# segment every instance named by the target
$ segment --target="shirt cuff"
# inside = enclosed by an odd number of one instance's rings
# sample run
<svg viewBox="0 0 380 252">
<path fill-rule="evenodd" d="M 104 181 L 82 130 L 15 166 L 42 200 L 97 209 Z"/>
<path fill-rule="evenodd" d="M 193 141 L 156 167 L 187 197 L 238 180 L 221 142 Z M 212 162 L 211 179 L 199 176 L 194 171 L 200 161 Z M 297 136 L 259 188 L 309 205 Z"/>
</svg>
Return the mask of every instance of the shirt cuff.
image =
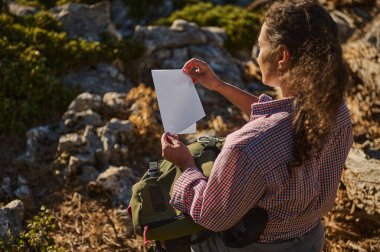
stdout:
<svg viewBox="0 0 380 252">
<path fill-rule="evenodd" d="M 183 213 L 189 214 L 195 193 L 193 187 L 197 184 L 202 183 L 207 184 L 207 178 L 197 167 L 193 166 L 186 169 L 179 177 L 174 184 L 171 199 L 169 203 L 175 208 L 180 211 L 185 212 Z"/>
</svg>

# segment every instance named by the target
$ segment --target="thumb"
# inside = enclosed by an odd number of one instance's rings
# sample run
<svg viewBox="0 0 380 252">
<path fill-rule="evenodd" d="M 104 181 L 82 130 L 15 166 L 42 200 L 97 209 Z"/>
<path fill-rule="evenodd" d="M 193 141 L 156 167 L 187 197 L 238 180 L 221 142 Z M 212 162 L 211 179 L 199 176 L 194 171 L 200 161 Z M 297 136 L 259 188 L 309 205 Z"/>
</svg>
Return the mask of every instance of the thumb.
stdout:
<svg viewBox="0 0 380 252">
<path fill-rule="evenodd" d="M 171 141 L 174 146 L 179 146 L 181 143 L 178 139 L 170 135 L 168 135 L 169 140 Z"/>
</svg>

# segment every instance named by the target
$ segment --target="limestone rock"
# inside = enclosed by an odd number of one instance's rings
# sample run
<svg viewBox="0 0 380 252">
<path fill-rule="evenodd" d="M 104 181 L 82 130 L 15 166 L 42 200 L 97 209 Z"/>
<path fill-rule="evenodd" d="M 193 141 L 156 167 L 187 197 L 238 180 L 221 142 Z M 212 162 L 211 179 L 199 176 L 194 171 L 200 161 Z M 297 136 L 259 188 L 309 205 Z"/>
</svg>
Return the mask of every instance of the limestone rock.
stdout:
<svg viewBox="0 0 380 252">
<path fill-rule="evenodd" d="M 71 156 L 69 161 L 68 168 L 68 174 L 70 177 L 77 178 L 82 182 L 85 183 L 96 179 L 99 173 L 97 169 L 93 167 L 95 165 L 93 156 L 89 155 L 81 155 L 79 154 L 75 156 Z"/>
<path fill-rule="evenodd" d="M 107 170 L 100 174 L 96 180 L 96 185 L 100 187 L 104 191 L 110 193 L 113 205 L 118 206 L 123 205 L 124 207 L 128 206 L 131 196 L 131 191 L 132 185 L 136 182 L 138 178 L 134 175 L 132 169 L 124 166 L 120 167 L 116 167 L 110 166 Z"/>
<path fill-rule="evenodd" d="M 79 95 L 71 102 L 69 106 L 69 110 L 71 110 L 75 112 L 81 112 L 89 109 L 94 111 L 98 111 L 100 108 L 102 104 L 102 98 L 100 95 L 88 93 L 89 92 L 84 92 Z"/>
<path fill-rule="evenodd" d="M 198 27 L 195 23 L 190 23 L 184 20 L 175 20 L 171 27 L 153 26 L 142 27 L 142 26 L 136 27 L 135 37 L 143 40 L 147 49 L 144 57 L 141 61 L 141 71 L 147 75 L 141 75 L 141 81 L 145 83 L 152 83 L 150 69 L 165 69 L 182 68 L 185 63 L 191 58 L 195 57 L 208 62 L 218 76 L 225 81 L 232 83 L 237 86 L 243 88 L 245 85 L 243 79 L 244 72 L 242 67 L 238 61 L 233 59 L 227 51 L 222 46 L 225 39 L 226 39 L 224 30 L 222 28 Z M 201 97 L 205 99 L 213 96 L 213 94 L 199 88 Z"/>
<path fill-rule="evenodd" d="M 128 103 L 127 100 L 127 94 L 123 93 L 110 92 L 104 94 L 103 99 L 104 107 L 104 111 L 109 117 L 113 117 L 121 119 L 128 119 L 129 115 L 130 108 Z"/>
<path fill-rule="evenodd" d="M 215 27 L 209 26 L 211 27 L 203 27 L 201 28 L 202 30 L 205 34 L 209 43 L 218 47 L 222 48 L 224 47 L 224 43 L 227 39 L 227 35 L 224 29 L 224 28 L 219 27 Z"/>
<path fill-rule="evenodd" d="M 32 164 L 34 163 L 41 162 L 45 163 L 51 160 L 55 157 L 57 147 L 59 139 L 59 135 L 57 131 L 52 126 L 46 125 L 48 126 L 41 126 L 34 128 L 30 129 L 26 134 L 27 140 L 27 149 L 25 154 L 19 158 Z"/>
<path fill-rule="evenodd" d="M 128 153 L 128 141 L 131 137 L 133 130 L 132 126 L 130 122 L 126 120 L 122 121 L 113 117 L 104 127 L 98 129 L 98 134 L 100 138 L 103 145 L 103 152 L 97 155 L 101 158 L 103 163 L 109 163 L 113 165 L 120 165 L 124 163 L 127 157 Z"/>
<path fill-rule="evenodd" d="M 372 29 L 366 36 L 356 40 L 348 43 L 344 47 L 344 55 L 346 60 L 354 74 L 355 74 L 362 80 L 364 84 L 373 87 L 378 91 L 380 90 L 380 63 L 379 59 L 380 47 L 380 32 L 379 34 L 380 26 L 380 14 L 376 19 L 371 25 Z"/>
<path fill-rule="evenodd" d="M 6 241 L 8 238 L 8 234 L 9 230 L 12 233 L 14 237 L 17 237 L 22 230 L 22 223 L 24 216 L 24 207 L 22 201 L 18 200 L 13 200 L 13 201 L 9 203 L 4 207 L 0 208 L 0 239 L 4 239 Z"/>
<path fill-rule="evenodd" d="M 61 135 L 59 139 L 58 149 L 58 153 L 64 153 L 62 152 L 73 153 L 82 153 L 86 151 L 87 151 L 87 144 L 86 142 L 79 134 L 75 133 L 69 133 L 71 134 Z"/>
<path fill-rule="evenodd" d="M 103 144 L 104 150 L 111 150 L 114 148 L 115 144 L 127 143 L 127 142 L 129 138 L 132 133 L 132 126 L 130 122 L 126 120 L 123 121 L 116 118 L 112 118 L 104 127 L 98 129 L 98 133 L 100 137 Z"/>
<path fill-rule="evenodd" d="M 129 15 L 129 10 L 125 5 L 122 0 L 111 0 L 110 3 L 111 19 L 115 26 L 115 27 L 122 37 L 129 37 L 133 35 L 134 29 L 136 25 L 136 21 L 130 18 Z"/>
<path fill-rule="evenodd" d="M 38 9 L 35 7 L 22 5 L 17 3 L 18 2 L 13 1 L 8 4 L 9 12 L 17 16 L 25 16 L 32 15 L 38 12 Z"/>
<path fill-rule="evenodd" d="M 64 126 L 67 131 L 74 131 L 79 129 L 84 128 L 87 126 L 92 126 L 96 127 L 101 126 L 102 122 L 101 116 L 97 113 L 89 109 L 84 111 L 79 112 L 75 112 L 70 110 L 65 113 L 62 118 L 64 122 Z"/>
<path fill-rule="evenodd" d="M 86 143 L 87 147 L 87 153 L 93 154 L 97 152 L 98 151 L 103 149 L 103 146 L 99 136 L 98 136 L 95 128 L 91 126 L 87 126 L 82 136 L 82 140 Z"/>
<path fill-rule="evenodd" d="M 118 38 L 120 38 L 120 36 L 116 31 L 110 19 L 110 9 L 108 0 L 92 5 L 71 3 L 53 8 L 51 11 L 55 13 L 58 20 L 62 22 L 64 28 L 68 33 L 70 38 L 79 37 L 83 38 L 87 40 L 99 41 L 100 39 L 99 35 L 103 32 L 106 32 L 113 35 Z"/>
<path fill-rule="evenodd" d="M 363 209 L 366 213 L 371 215 L 376 214 L 380 214 L 380 161 L 372 159 L 367 159 L 366 156 L 362 150 L 351 149 L 348 156 L 346 163 L 346 168 L 343 173 L 343 181 L 346 186 L 348 195 L 351 200 L 355 203 L 356 207 Z"/>
<path fill-rule="evenodd" d="M 146 26 L 148 27 L 140 26 L 136 27 L 134 36 L 139 39 L 143 39 L 146 49 L 146 54 L 148 55 L 152 53 L 158 49 L 169 48 L 176 48 L 185 46 L 191 44 L 203 44 L 207 42 L 207 37 L 199 28 L 195 23 L 190 23 L 184 20 L 175 20 L 171 27 L 157 26 Z"/>
<path fill-rule="evenodd" d="M 354 22 L 349 16 L 342 12 L 338 10 L 333 10 L 335 11 L 330 12 L 330 14 L 335 22 L 336 22 L 338 29 L 338 33 L 339 41 L 343 43 L 344 42 L 352 35 L 355 29 L 355 25 Z"/>
<path fill-rule="evenodd" d="M 30 189 L 27 185 L 21 185 L 20 187 L 16 189 L 15 193 L 16 197 L 22 201 L 25 208 L 26 209 L 34 209 L 35 205 L 34 203 L 32 191 Z"/>
<path fill-rule="evenodd" d="M 70 73 L 64 77 L 64 83 L 69 86 L 82 88 L 81 90 L 95 94 L 103 94 L 107 92 L 123 92 L 127 93 L 132 87 L 132 83 L 114 66 L 109 64 L 101 63 L 96 66 L 96 69 L 89 69 L 78 72 L 74 72 Z"/>
<path fill-rule="evenodd" d="M 373 21 L 366 26 L 363 31 L 354 34 L 352 40 L 348 41 L 343 47 L 344 55 L 346 61 L 352 73 L 353 78 L 356 82 L 354 86 L 350 91 L 347 99 L 347 103 L 352 115 L 352 119 L 356 136 L 364 136 L 368 139 L 373 139 L 380 138 L 380 63 L 380 14 L 375 17 Z"/>
</svg>

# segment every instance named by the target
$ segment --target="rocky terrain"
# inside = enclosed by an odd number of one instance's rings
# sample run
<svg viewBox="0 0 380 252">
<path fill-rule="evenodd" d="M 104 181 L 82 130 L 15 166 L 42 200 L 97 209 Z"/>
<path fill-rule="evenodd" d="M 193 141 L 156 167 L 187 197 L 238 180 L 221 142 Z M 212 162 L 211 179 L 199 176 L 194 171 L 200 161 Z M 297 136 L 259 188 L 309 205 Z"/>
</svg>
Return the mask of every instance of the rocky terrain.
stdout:
<svg viewBox="0 0 380 252">
<path fill-rule="evenodd" d="M 144 56 L 133 65 L 140 83 L 132 83 L 126 74 L 125 67 L 118 62 L 98 64 L 95 69 L 91 68 L 74 71 L 64 76 L 66 85 L 80 87 L 82 92 L 70 105 L 60 119 L 31 129 L 27 132 L 24 144 L 11 139 L 9 144 L 15 143 L 19 149 L 14 151 L 17 155 L 4 151 L 13 158 L 12 162 L 0 162 L 0 201 L 4 203 L 0 209 L 0 237 L 6 237 L 9 229 L 16 237 L 25 226 L 24 221 L 43 205 L 50 209 L 55 217 L 58 228 L 51 234 L 56 245 L 67 251 L 145 251 L 141 239 L 134 236 L 126 210 L 130 197 L 131 187 L 147 168 L 148 161 L 160 159 L 161 150 L 160 139 L 163 129 L 150 73 L 150 69 L 181 68 L 188 59 L 195 57 L 206 60 L 221 78 L 249 91 L 259 94 L 264 92 L 276 97 L 281 96 L 274 90 L 265 88 L 260 82 L 260 74 L 254 54 L 236 58 L 223 47 L 227 36 L 221 27 L 200 27 L 184 20 L 177 20 L 169 27 L 147 25 L 128 18 L 128 11 L 120 7 L 121 1 L 115 0 L 92 5 L 80 4 L 67 4 L 49 11 L 63 23 L 69 35 L 96 41 L 105 30 L 117 37 L 128 35 L 142 40 L 146 49 Z M 380 251 L 380 5 L 380 1 L 320 0 L 337 22 L 346 61 L 350 70 L 352 85 L 346 97 L 354 126 L 355 142 L 348 158 L 334 208 L 323 218 L 326 229 L 326 240 L 325 251 Z M 197 135 L 224 136 L 244 124 L 248 119 L 221 97 L 202 88 L 197 88 L 207 115 L 198 123 L 196 135 L 183 136 L 183 142 L 192 142 Z M 10 10 L 18 16 L 39 11 L 32 7 L 11 3 Z M 250 8 L 259 8 L 269 1 L 239 1 L 241 5 Z"/>
</svg>

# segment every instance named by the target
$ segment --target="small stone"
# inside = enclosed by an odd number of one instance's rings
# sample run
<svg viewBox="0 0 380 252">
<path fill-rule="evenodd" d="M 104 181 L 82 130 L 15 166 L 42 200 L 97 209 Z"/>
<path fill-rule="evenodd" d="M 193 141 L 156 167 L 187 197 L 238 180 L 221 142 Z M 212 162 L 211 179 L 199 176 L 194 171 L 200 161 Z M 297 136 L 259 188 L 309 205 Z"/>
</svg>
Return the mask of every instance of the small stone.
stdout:
<svg viewBox="0 0 380 252">
<path fill-rule="evenodd" d="M 28 186 L 26 185 L 21 185 L 15 192 L 15 194 L 19 200 L 20 199 L 23 202 L 26 209 L 34 209 L 35 206 L 34 203 L 32 192 Z"/>
</svg>

